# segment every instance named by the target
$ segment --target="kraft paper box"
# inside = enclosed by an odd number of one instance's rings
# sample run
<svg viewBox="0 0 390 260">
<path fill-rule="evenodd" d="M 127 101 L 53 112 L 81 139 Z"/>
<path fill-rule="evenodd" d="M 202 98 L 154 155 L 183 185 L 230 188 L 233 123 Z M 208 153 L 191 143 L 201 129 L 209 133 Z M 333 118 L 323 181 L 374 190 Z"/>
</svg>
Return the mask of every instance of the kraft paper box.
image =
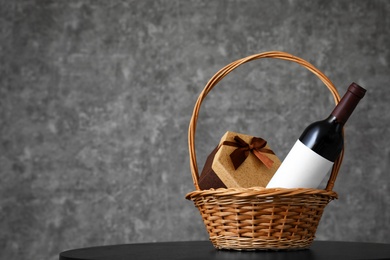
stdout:
<svg viewBox="0 0 390 260">
<path fill-rule="evenodd" d="M 282 162 L 272 151 L 268 144 L 260 150 L 260 156 L 265 162 L 261 161 L 256 155 L 256 151 L 248 151 L 247 156 L 236 170 L 230 155 L 238 148 L 230 145 L 236 142 L 235 137 L 237 136 L 247 144 L 251 144 L 253 136 L 246 135 L 228 131 L 221 139 L 219 147 L 216 152 L 211 166 L 212 170 L 215 174 L 227 188 L 236 187 L 240 187 L 247 188 L 257 186 L 262 187 L 266 187 L 266 186 Z"/>
</svg>

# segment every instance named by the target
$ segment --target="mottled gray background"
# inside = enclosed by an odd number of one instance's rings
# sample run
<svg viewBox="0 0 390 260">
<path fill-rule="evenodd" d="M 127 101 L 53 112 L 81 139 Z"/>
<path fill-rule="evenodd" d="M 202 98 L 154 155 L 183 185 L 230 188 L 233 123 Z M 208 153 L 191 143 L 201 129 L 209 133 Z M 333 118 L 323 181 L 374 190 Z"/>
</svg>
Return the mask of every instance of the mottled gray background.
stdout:
<svg viewBox="0 0 390 260">
<path fill-rule="evenodd" d="M 0 0 L 0 259 L 57 259 L 59 251 L 80 247 L 124 243 L 207 239 L 201 218 L 192 203 L 184 199 L 185 194 L 193 190 L 187 151 L 187 127 L 195 100 L 208 79 L 219 69 L 234 60 L 256 53 L 271 50 L 287 51 L 310 61 L 329 76 L 342 94 L 353 80 L 369 90 L 348 123 L 346 130 L 346 157 L 335 188 L 340 198 L 327 207 L 317 233 L 317 239 L 330 240 L 384 242 L 390 243 L 390 131 L 390 89 L 390 1 L 293 1 L 272 0 L 164 1 L 54 1 Z M 259 60 L 243 66 L 223 80 L 206 100 L 202 108 L 197 135 L 197 151 L 201 166 L 222 135 L 228 130 L 261 136 L 266 139 L 282 159 L 308 123 L 326 117 L 333 107 L 331 95 L 317 78 L 299 65 L 277 60 Z"/>
</svg>

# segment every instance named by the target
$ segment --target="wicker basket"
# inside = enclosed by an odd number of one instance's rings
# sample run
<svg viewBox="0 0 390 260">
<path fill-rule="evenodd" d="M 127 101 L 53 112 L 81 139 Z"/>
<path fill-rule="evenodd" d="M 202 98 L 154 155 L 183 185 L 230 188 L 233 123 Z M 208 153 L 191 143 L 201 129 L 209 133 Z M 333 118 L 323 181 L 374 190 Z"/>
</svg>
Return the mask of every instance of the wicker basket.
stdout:
<svg viewBox="0 0 390 260">
<path fill-rule="evenodd" d="M 334 164 L 325 190 L 305 188 L 284 189 L 280 188 L 269 189 L 256 187 L 250 188 L 237 188 L 200 190 L 198 183 L 199 176 L 195 151 L 195 134 L 198 115 L 202 102 L 212 88 L 229 73 L 241 65 L 253 60 L 265 58 L 273 58 L 296 62 L 309 70 L 319 77 L 333 95 L 335 103 L 339 103 L 340 97 L 332 82 L 321 72 L 308 62 L 285 52 L 272 51 L 254 55 L 235 61 L 218 71 L 209 81 L 197 99 L 189 126 L 188 139 L 191 171 L 194 184 L 196 190 L 186 195 L 187 199 L 192 200 L 199 210 L 213 245 L 219 249 L 250 250 L 287 250 L 308 248 L 314 239 L 316 230 L 326 205 L 338 196 L 332 191 L 343 157 L 343 151 Z"/>
</svg>

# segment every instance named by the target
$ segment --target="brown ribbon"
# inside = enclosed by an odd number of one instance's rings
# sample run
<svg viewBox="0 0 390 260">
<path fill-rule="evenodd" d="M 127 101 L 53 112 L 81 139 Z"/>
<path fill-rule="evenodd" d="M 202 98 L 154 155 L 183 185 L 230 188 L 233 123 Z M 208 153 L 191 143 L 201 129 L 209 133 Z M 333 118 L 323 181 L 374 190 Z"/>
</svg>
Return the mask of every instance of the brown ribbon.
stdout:
<svg viewBox="0 0 390 260">
<path fill-rule="evenodd" d="M 274 162 L 263 153 L 275 154 L 272 150 L 265 148 L 267 143 L 263 138 L 253 137 L 249 145 L 242 139 L 238 136 L 234 137 L 235 142 L 225 141 L 221 144 L 230 146 L 237 147 L 230 155 L 233 164 L 236 171 L 240 165 L 245 161 L 249 154 L 249 152 L 252 152 L 268 169 L 271 168 Z"/>
</svg>

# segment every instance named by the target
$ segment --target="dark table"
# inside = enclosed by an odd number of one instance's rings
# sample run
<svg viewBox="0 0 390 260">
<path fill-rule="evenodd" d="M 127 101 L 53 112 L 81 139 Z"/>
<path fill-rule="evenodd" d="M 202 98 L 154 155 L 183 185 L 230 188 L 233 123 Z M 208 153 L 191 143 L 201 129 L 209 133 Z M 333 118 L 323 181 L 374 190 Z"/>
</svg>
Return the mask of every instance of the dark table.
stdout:
<svg viewBox="0 0 390 260">
<path fill-rule="evenodd" d="M 103 246 L 77 249 L 61 252 L 59 260 L 101 260 L 149 260 L 153 259 L 160 260 L 206 260 L 210 259 L 237 260 L 247 260 L 251 259 L 262 260 L 267 260 L 276 259 L 280 260 L 293 259 L 333 260 L 364 259 L 390 259 L 390 244 L 366 243 L 346 242 L 314 241 L 310 249 L 294 251 L 244 251 L 216 250 L 209 241 L 194 241 L 190 242 L 170 242 L 156 243 L 130 244 Z"/>
</svg>

